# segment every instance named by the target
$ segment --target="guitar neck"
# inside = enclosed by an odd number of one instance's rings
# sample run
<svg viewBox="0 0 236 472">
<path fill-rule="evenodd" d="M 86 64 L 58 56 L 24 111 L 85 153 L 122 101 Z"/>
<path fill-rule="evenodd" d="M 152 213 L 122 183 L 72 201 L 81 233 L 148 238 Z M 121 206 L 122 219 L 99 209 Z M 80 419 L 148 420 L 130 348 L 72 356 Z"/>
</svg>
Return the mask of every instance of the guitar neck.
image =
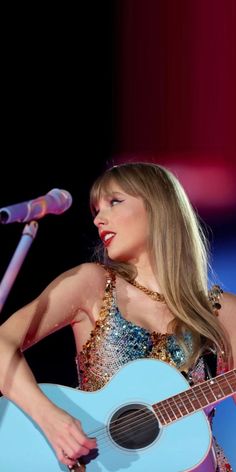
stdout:
<svg viewBox="0 0 236 472">
<path fill-rule="evenodd" d="M 209 380 L 208 380 L 174 396 L 166 399 L 153 405 L 152 406 L 154 410 L 162 422 L 162 423 L 166 425 L 176 420 L 214 404 L 225 398 L 233 395 L 236 391 L 236 369 L 234 369 Z"/>
</svg>

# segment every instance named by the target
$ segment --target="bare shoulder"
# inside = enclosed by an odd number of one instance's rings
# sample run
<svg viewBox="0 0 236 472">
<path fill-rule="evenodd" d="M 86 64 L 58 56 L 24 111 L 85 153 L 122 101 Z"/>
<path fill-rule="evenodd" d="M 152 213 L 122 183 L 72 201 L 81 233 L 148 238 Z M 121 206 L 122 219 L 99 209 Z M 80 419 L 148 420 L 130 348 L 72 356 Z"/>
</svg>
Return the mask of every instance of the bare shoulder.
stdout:
<svg viewBox="0 0 236 472">
<path fill-rule="evenodd" d="M 236 367 L 236 295 L 228 292 L 227 292 L 222 295 L 220 302 L 221 302 L 221 308 L 219 311 L 219 320 L 225 329 L 228 334 L 232 349 L 234 364 Z"/>
<path fill-rule="evenodd" d="M 236 327 L 236 295 L 232 293 L 228 292 L 226 292 L 222 294 L 220 301 L 221 305 L 221 309 L 219 311 L 219 319 L 223 322 L 227 324 L 234 324 Z"/>
<path fill-rule="evenodd" d="M 2 334 L 12 340 L 17 346 L 21 346 L 23 350 L 49 334 L 71 323 L 75 318 L 79 321 L 90 316 L 93 312 L 95 304 L 103 297 L 106 277 L 106 271 L 101 267 L 96 264 L 90 263 L 86 263 L 73 268 L 63 273 L 54 279 L 43 291 L 38 297 L 28 304 L 17 311 L 1 326 L 0 330 Z"/>
<path fill-rule="evenodd" d="M 77 298 L 79 302 L 80 308 L 85 308 L 88 299 L 92 300 L 100 295 L 99 294 L 104 292 L 105 283 L 106 279 L 106 272 L 104 268 L 100 265 L 95 263 L 83 263 L 63 273 L 52 282 L 47 289 L 51 291 L 56 287 L 59 288 L 61 294 L 67 297 Z"/>
<path fill-rule="evenodd" d="M 94 263 L 83 263 L 61 274 L 56 280 L 58 281 L 62 280 L 64 284 L 67 284 L 67 280 L 71 285 L 71 283 L 77 285 L 77 284 L 86 286 L 93 287 L 93 288 L 103 286 L 104 288 L 104 284 L 106 276 L 106 270 L 101 265 Z"/>
</svg>

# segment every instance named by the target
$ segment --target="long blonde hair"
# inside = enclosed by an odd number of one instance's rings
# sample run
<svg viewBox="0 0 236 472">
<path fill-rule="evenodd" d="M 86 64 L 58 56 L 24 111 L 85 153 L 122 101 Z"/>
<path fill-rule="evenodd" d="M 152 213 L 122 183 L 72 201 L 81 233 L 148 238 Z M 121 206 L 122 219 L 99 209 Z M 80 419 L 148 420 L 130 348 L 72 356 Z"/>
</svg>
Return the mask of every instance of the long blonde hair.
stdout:
<svg viewBox="0 0 236 472">
<path fill-rule="evenodd" d="M 147 211 L 151 231 L 149 245 L 153 263 L 153 269 L 168 307 L 175 317 L 171 327 L 183 345 L 183 334 L 186 329 L 192 331 L 194 349 L 188 365 L 196 360 L 204 350 L 213 348 L 220 352 L 224 351 L 226 359 L 231 357 L 231 349 L 226 333 L 220 324 L 208 298 L 208 243 L 198 219 L 184 190 L 177 178 L 169 171 L 160 165 L 145 163 L 129 163 L 112 167 L 96 180 L 91 190 L 90 201 L 92 212 L 103 191 L 107 190 L 113 180 L 128 194 L 142 197 Z M 111 261 L 105 251 L 103 262 L 111 267 L 124 278 L 131 281 L 135 276 L 134 268 L 130 264 Z"/>
</svg>

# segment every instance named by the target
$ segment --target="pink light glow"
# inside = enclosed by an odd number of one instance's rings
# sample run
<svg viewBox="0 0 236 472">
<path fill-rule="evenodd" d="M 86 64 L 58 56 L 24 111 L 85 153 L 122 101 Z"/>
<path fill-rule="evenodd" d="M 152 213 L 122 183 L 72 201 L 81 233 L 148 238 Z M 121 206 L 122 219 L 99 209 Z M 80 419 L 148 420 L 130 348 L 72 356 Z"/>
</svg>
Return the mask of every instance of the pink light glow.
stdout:
<svg viewBox="0 0 236 472">
<path fill-rule="evenodd" d="M 213 159 L 213 156 L 200 156 L 188 154 L 180 155 L 176 154 L 160 155 L 159 156 L 133 155 L 121 154 L 114 159 L 116 164 L 128 162 L 150 162 L 157 163 L 164 166 L 175 174 L 180 181 L 187 193 L 191 201 L 197 208 L 205 210 L 217 210 L 219 211 L 236 209 L 236 165 L 232 162 L 224 163 L 223 158 L 218 157 Z"/>
</svg>

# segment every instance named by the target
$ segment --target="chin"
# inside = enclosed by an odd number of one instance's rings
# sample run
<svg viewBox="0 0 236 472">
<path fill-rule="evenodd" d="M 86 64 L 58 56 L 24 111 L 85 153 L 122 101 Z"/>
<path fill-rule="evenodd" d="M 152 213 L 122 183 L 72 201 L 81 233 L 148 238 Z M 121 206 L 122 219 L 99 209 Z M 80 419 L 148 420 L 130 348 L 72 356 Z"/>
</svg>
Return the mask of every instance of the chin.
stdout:
<svg viewBox="0 0 236 472">
<path fill-rule="evenodd" d="M 118 255 L 112 254 L 108 254 L 108 256 L 111 261 L 123 263 L 129 263 L 131 262 L 131 258 L 130 258 L 123 254 L 116 254 Z"/>
<path fill-rule="evenodd" d="M 107 255 L 109 259 L 115 262 L 118 262 L 129 263 L 134 259 L 129 252 L 129 254 L 126 253 L 128 252 L 116 251 L 110 247 L 108 247 L 107 250 Z"/>
</svg>

